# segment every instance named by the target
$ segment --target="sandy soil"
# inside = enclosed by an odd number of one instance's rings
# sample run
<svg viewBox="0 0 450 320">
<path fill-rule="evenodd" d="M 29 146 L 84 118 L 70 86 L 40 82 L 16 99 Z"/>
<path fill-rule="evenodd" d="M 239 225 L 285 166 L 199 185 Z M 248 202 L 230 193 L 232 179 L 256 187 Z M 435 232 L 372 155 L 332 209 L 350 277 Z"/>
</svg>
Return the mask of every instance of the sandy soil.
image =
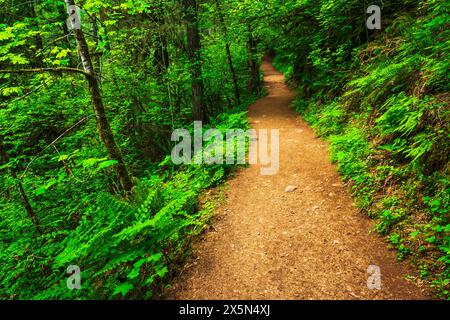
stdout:
<svg viewBox="0 0 450 320">
<path fill-rule="evenodd" d="M 410 280 L 405 280 L 405 275 L 411 274 L 406 265 L 397 262 L 394 253 L 388 250 L 386 244 L 374 234 L 369 233 L 373 226 L 372 222 L 355 208 L 347 189 L 339 179 L 336 169 L 329 161 L 327 144 L 316 137 L 311 129 L 289 107 L 294 96 L 285 84 L 283 77 L 268 61 L 262 65 L 268 96 L 259 100 L 250 107 L 249 116 L 253 128 L 280 129 L 280 171 L 277 175 L 261 176 L 259 164 L 241 170 L 229 181 L 226 193 L 226 203 L 217 209 L 215 221 L 211 230 L 205 233 L 194 246 L 193 256 L 166 295 L 170 299 L 427 299 L 428 292 Z M 367 289 L 368 265 L 378 265 L 381 271 L 381 290 Z M 284 192 L 288 184 L 298 188 L 292 192 Z"/>
</svg>

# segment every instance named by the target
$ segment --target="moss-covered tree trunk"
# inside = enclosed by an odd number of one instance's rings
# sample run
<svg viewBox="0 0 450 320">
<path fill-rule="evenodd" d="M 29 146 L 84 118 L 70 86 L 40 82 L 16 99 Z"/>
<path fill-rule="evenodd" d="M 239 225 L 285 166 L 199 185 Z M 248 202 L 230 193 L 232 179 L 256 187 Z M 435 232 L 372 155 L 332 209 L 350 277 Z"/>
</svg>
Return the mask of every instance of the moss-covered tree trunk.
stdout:
<svg viewBox="0 0 450 320">
<path fill-rule="evenodd" d="M 97 125 L 100 137 L 104 144 L 108 152 L 110 159 L 118 161 L 115 166 L 115 170 L 122 188 L 127 192 L 131 190 L 133 186 L 127 168 L 120 150 L 115 141 L 114 136 L 107 118 L 98 81 L 98 79 L 94 69 L 88 46 L 83 31 L 79 28 L 74 28 L 73 33 L 77 43 L 79 55 L 80 55 L 84 69 L 87 75 L 88 82 L 88 86 L 94 111 L 96 115 Z M 76 5 L 73 0 L 65 0 L 67 7 Z"/>
</svg>

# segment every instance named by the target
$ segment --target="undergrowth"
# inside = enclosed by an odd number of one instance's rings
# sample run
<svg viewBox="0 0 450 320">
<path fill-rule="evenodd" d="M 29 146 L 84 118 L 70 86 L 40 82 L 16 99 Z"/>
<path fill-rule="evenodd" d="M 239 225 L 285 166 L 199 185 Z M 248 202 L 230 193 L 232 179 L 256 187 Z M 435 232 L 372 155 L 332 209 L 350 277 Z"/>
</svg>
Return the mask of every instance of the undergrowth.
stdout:
<svg viewBox="0 0 450 320">
<path fill-rule="evenodd" d="M 176 269 L 186 256 L 191 238 L 203 231 L 214 207 L 214 203 L 208 202 L 199 205 L 199 197 L 205 190 L 221 183 L 235 166 L 226 164 L 208 165 L 186 165 L 180 168 L 173 165 L 169 156 L 161 162 L 157 171 L 148 173 L 137 181 L 132 200 L 126 201 L 107 192 L 100 192 L 85 206 L 83 215 L 76 228 L 60 230 L 34 238 L 24 237 L 3 245 L 0 257 L 3 267 L 9 266 L 8 276 L 1 279 L 0 298 L 28 299 L 147 299 L 160 295 Z M 241 108 L 220 115 L 210 124 L 222 131 L 229 128 L 246 129 L 248 125 L 245 111 Z M 81 290 L 67 290 L 66 268 L 70 265 L 80 266 L 81 272 Z M 1 221 L 2 229 L 11 221 Z M 28 258 L 18 256 L 19 251 Z M 26 286 L 28 290 L 20 290 Z"/>
<path fill-rule="evenodd" d="M 385 236 L 390 246 L 397 249 L 399 259 L 409 259 L 416 265 L 421 277 L 429 282 L 439 297 L 450 298 L 450 230 L 449 133 L 449 60 L 442 58 L 449 49 L 448 2 L 432 2 L 425 5 L 423 1 L 415 13 L 407 12 L 397 16 L 387 28 L 370 42 L 353 49 L 353 63 L 345 66 L 344 74 L 327 73 L 316 76 L 315 83 L 330 83 L 326 87 L 316 91 L 310 96 L 305 93 L 303 84 L 299 82 L 298 96 L 294 104 L 295 108 L 312 126 L 318 135 L 331 142 L 331 160 L 337 163 L 340 174 L 350 187 L 357 206 L 376 220 L 376 231 Z M 293 85 L 300 78 L 287 63 L 282 52 L 275 58 L 275 65 L 284 72 Z M 312 54 L 308 59 L 317 68 L 323 67 Z"/>
</svg>

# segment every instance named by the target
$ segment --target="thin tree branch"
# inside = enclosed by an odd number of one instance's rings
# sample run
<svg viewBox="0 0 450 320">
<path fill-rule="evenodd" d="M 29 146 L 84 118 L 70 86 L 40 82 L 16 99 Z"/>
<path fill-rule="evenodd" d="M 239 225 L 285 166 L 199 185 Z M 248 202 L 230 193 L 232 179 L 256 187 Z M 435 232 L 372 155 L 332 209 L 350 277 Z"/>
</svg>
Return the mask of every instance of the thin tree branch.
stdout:
<svg viewBox="0 0 450 320">
<path fill-rule="evenodd" d="M 29 162 L 24 171 L 20 176 L 20 179 L 22 179 L 25 175 L 27 173 L 28 169 L 33 162 L 47 149 L 53 145 L 64 136 L 74 128 L 86 120 L 92 117 L 93 116 L 95 116 L 95 114 L 92 114 L 84 117 L 76 123 L 66 130 L 53 141 L 43 149 Z"/>
</svg>

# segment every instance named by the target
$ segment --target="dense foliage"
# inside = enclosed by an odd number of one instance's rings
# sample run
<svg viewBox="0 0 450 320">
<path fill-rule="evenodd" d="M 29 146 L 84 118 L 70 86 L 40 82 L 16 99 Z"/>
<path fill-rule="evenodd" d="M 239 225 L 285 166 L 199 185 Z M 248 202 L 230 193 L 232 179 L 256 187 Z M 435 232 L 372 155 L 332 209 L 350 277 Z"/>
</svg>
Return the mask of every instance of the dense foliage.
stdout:
<svg viewBox="0 0 450 320">
<path fill-rule="evenodd" d="M 207 189 L 220 183 L 233 168 L 229 165 L 174 166 L 170 160 L 172 130 L 182 127 L 193 129 L 192 120 L 203 120 L 206 128 L 247 128 L 245 108 L 261 93 L 259 65 L 264 54 L 275 56 L 275 65 L 285 73 L 297 93 L 295 108 L 332 145 L 332 160 L 337 162 L 341 173 L 351 186 L 359 207 L 377 220 L 377 229 L 398 250 L 400 258 L 412 258 L 424 278 L 430 280 L 441 297 L 449 297 L 450 276 L 449 167 L 449 22 L 450 2 L 445 0 L 407 1 L 373 0 L 382 10 L 382 30 L 370 31 L 365 27 L 367 2 L 356 0 L 196 0 L 79 0 L 0 0 L 0 299 L 149 298 L 159 294 L 184 256 L 191 237 L 202 230 L 211 210 L 212 203 L 199 204 L 199 196 Z M 66 269 L 70 264 L 81 267 L 82 290 L 67 290 Z M 66 22 L 68 5 L 80 6 L 81 30 L 71 30 Z"/>
<path fill-rule="evenodd" d="M 161 291 L 170 266 L 184 255 L 190 236 L 202 229 L 210 205 L 198 206 L 197 199 L 201 191 L 220 182 L 231 169 L 228 165 L 176 167 L 166 157 L 172 151 L 171 134 L 174 128 L 192 128 L 193 110 L 191 101 L 192 63 L 200 63 L 202 68 L 204 121 L 215 128 L 245 128 L 247 124 L 244 109 L 253 99 L 253 92 L 246 88 L 250 79 L 247 62 L 252 59 L 247 50 L 248 32 L 217 3 L 194 6 L 202 35 L 199 61 L 190 61 L 186 46 L 186 14 L 184 4 L 176 1 L 85 1 L 79 3 L 82 27 L 101 90 L 101 96 L 116 143 L 120 149 L 134 184 L 132 192 L 124 190 L 116 177 L 114 168 L 118 161 L 108 155 L 91 100 L 90 78 L 63 68 L 83 68 L 76 42 L 65 22 L 67 16 L 65 3 L 61 1 L 1 1 L 0 20 L 0 69 L 12 70 L 54 68 L 55 72 L 6 73 L 0 74 L 0 140 L 1 146 L 0 209 L 0 298 L 144 298 Z M 77 264 L 81 268 L 82 290 L 68 290 L 66 286 L 66 267 Z"/>
<path fill-rule="evenodd" d="M 382 8 L 382 30 L 371 31 L 364 29 L 364 7 L 361 1 L 324 0 L 320 1 L 299 1 L 285 2 L 288 10 L 280 17 L 288 22 L 280 27 L 272 27 L 275 35 L 284 34 L 275 40 L 276 64 L 299 87 L 295 107 L 319 134 L 331 142 L 333 161 L 337 162 L 340 173 L 350 184 L 359 207 L 377 220 L 376 230 L 386 236 L 391 245 L 396 248 L 400 259 L 408 257 L 416 263 L 422 277 L 431 281 L 440 296 L 450 297 L 450 226 L 449 139 L 450 37 L 449 24 L 450 1 L 372 1 Z M 307 23 L 309 28 L 300 28 Z"/>
</svg>

